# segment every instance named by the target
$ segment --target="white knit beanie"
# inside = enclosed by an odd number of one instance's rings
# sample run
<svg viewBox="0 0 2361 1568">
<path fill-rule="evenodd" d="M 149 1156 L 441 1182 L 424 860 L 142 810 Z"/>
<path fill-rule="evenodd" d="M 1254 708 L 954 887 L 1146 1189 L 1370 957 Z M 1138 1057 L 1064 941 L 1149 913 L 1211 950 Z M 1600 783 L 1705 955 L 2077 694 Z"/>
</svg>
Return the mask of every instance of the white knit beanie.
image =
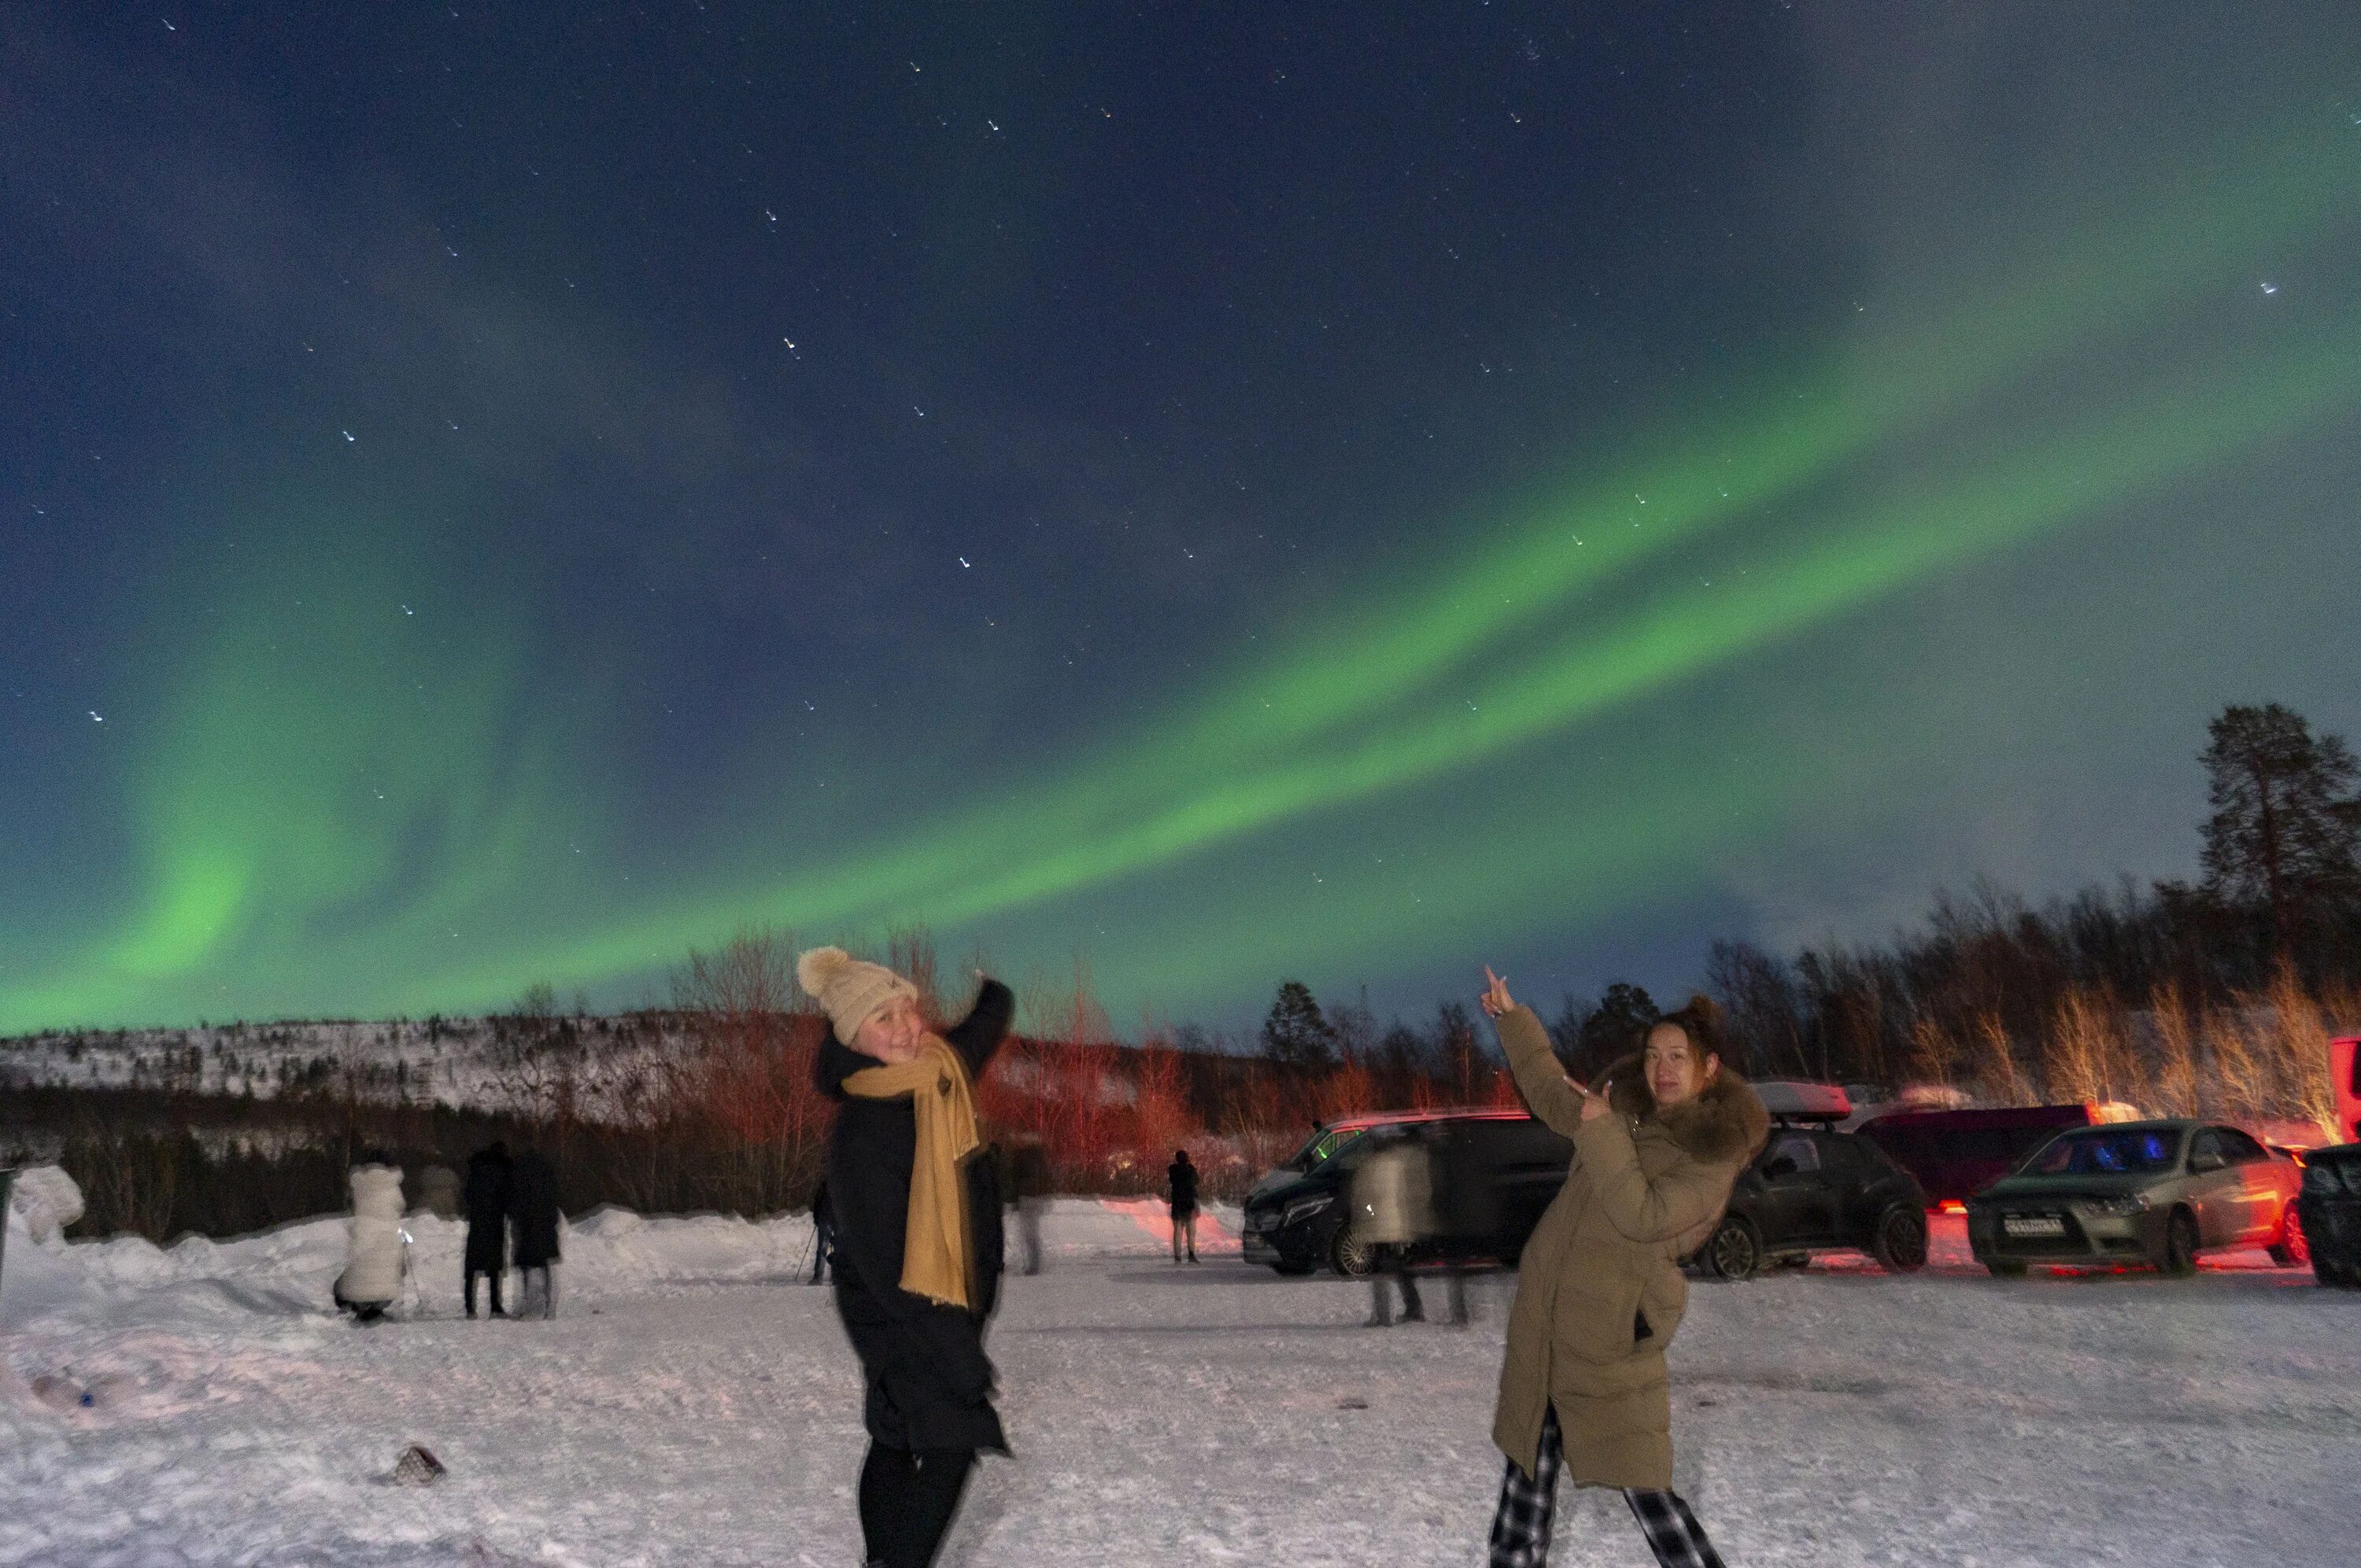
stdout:
<svg viewBox="0 0 2361 1568">
<path fill-rule="evenodd" d="M 875 1014 L 901 996 L 916 1000 L 917 991 L 913 984 L 884 966 L 853 959 L 840 948 L 824 947 L 806 951 L 797 959 L 796 974 L 799 984 L 829 1015 L 838 1039 L 852 1046 L 862 1025 Z"/>
</svg>

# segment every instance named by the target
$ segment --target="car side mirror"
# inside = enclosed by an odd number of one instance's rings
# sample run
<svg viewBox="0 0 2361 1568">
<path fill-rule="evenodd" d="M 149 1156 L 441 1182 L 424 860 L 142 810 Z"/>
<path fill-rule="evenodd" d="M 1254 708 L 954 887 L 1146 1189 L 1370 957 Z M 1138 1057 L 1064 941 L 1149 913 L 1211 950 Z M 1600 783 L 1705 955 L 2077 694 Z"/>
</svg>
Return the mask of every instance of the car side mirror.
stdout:
<svg viewBox="0 0 2361 1568">
<path fill-rule="evenodd" d="M 2191 1154 L 2189 1164 L 2191 1174 L 2203 1174 L 2222 1169 L 2225 1162 L 2221 1155 L 2212 1151 L 2201 1151 Z"/>
</svg>

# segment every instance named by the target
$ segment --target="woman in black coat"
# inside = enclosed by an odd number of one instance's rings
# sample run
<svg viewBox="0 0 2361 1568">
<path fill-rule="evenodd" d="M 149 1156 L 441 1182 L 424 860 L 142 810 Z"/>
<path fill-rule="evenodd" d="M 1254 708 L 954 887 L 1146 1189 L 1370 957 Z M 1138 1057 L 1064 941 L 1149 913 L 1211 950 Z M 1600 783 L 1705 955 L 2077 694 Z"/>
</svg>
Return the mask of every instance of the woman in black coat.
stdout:
<svg viewBox="0 0 2361 1568">
<path fill-rule="evenodd" d="M 926 1568 L 947 1532 L 978 1450 L 1008 1451 L 992 1398 L 995 1374 L 983 1348 L 984 1328 L 996 1301 L 1003 1255 L 999 1193 L 989 1152 L 978 1148 L 958 1164 L 969 1275 L 964 1305 L 947 1304 L 904 1288 L 914 1165 L 921 1154 L 912 1097 L 868 1098 L 846 1080 L 915 1047 L 889 1037 L 895 1030 L 923 1036 L 910 987 L 890 972 L 824 948 L 798 963 L 804 986 L 829 1010 L 835 1027 L 815 1058 L 817 1086 L 840 1104 L 825 1178 L 835 1217 L 835 1288 L 840 1315 L 863 1369 L 870 1448 L 860 1481 L 860 1509 L 868 1560 L 893 1568 Z M 942 1036 L 973 1084 L 1007 1032 L 1014 1000 L 1007 987 L 986 978 L 970 1015 Z"/>
<path fill-rule="evenodd" d="M 527 1147 L 516 1156 L 511 1177 L 509 1212 L 512 1227 L 512 1264 L 521 1273 L 519 1312 L 524 1316 L 555 1317 L 553 1266 L 559 1260 L 561 1220 L 555 1168 L 538 1149 Z"/>
<path fill-rule="evenodd" d="M 467 1231 L 464 1254 L 464 1299 L 467 1317 L 476 1317 L 476 1288 L 478 1276 L 489 1276 L 490 1316 L 504 1316 L 501 1296 L 507 1256 L 506 1229 L 509 1212 L 511 1162 L 504 1142 L 497 1140 L 470 1156 L 464 1190 Z"/>
</svg>

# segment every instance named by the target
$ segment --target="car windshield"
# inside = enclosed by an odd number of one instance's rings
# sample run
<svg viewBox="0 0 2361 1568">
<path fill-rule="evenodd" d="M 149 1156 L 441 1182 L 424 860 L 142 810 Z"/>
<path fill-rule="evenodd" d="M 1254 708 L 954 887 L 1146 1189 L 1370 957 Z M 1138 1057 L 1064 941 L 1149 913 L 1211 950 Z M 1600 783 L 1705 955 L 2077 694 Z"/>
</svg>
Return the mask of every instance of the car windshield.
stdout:
<svg viewBox="0 0 2361 1568">
<path fill-rule="evenodd" d="M 2170 1168 L 2177 1158 L 2180 1137 L 2175 1130 L 2095 1130 L 2061 1135 L 2041 1148 L 2025 1168 L 2029 1175 L 2126 1174 L 2158 1172 Z"/>
<path fill-rule="evenodd" d="M 1309 1172 L 1362 1136 L 1363 1129 L 1323 1129 L 1283 1167 L 1300 1172 Z"/>
</svg>

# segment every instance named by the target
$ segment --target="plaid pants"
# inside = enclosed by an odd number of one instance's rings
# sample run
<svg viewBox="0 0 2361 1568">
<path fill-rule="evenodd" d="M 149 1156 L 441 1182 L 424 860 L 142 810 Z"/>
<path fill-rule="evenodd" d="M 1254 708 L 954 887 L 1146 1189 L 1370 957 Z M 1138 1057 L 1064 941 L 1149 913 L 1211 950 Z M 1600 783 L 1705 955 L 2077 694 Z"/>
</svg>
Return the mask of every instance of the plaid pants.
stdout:
<svg viewBox="0 0 2361 1568">
<path fill-rule="evenodd" d="M 1557 1483 L 1563 1464 L 1563 1438 L 1554 1407 L 1547 1409 L 1537 1456 L 1537 1473 L 1529 1478 L 1514 1460 L 1508 1461 L 1498 1508 L 1489 1539 L 1489 1568 L 1543 1568 L 1547 1560 Z M 1670 1491 L 1625 1488 L 1622 1492 L 1659 1563 L 1665 1568 L 1725 1568 L 1686 1502 Z"/>
</svg>

